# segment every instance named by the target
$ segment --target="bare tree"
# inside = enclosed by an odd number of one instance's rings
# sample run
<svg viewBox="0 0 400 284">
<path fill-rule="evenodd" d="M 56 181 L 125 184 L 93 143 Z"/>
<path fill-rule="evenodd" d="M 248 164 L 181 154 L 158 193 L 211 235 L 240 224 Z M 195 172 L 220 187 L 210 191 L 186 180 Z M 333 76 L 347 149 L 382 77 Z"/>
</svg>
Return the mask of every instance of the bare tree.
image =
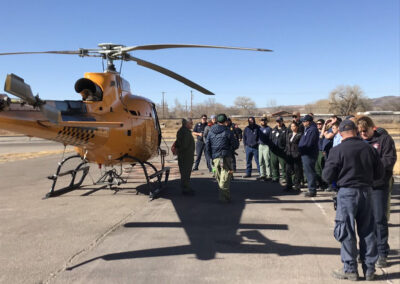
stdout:
<svg viewBox="0 0 400 284">
<path fill-rule="evenodd" d="M 242 96 L 238 96 L 234 101 L 234 107 L 236 107 L 242 115 L 250 115 L 255 109 L 255 102 L 248 97 Z"/>
<path fill-rule="evenodd" d="M 358 111 L 365 111 L 369 109 L 370 105 L 368 99 L 364 96 L 363 92 L 360 87 L 356 85 L 352 86 L 343 86 L 341 85 L 336 88 L 330 93 L 329 98 L 329 111 L 339 115 L 346 115 L 353 114 Z"/>
</svg>

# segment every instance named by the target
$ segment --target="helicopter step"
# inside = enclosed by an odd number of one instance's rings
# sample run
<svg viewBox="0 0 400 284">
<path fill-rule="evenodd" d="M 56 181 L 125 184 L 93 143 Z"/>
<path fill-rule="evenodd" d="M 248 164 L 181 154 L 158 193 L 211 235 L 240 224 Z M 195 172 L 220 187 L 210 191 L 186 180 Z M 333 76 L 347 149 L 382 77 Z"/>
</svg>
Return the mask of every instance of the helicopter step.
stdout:
<svg viewBox="0 0 400 284">
<path fill-rule="evenodd" d="M 89 167 L 86 160 L 82 159 L 80 155 L 74 155 L 64 159 L 59 163 L 55 174 L 51 176 L 48 176 L 48 179 L 53 180 L 53 183 L 50 191 L 46 194 L 45 198 L 56 197 L 79 188 L 82 184 L 89 171 Z M 64 172 L 60 172 L 62 167 L 66 162 L 78 158 L 82 161 L 73 170 L 69 170 Z M 62 188 L 57 190 L 55 190 L 56 185 L 59 177 L 65 176 L 67 175 L 71 175 L 71 180 L 68 186 Z M 79 180 L 75 182 L 78 172 L 82 172 L 82 175 Z"/>
</svg>

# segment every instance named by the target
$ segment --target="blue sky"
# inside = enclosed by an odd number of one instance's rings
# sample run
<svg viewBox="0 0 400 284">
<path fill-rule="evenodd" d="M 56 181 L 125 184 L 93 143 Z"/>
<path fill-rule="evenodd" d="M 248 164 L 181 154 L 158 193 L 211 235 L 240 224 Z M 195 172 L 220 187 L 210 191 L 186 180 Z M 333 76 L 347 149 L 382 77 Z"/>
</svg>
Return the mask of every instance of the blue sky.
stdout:
<svg viewBox="0 0 400 284">
<path fill-rule="evenodd" d="M 172 70 L 214 92 L 216 101 L 231 106 L 236 96 L 250 96 L 261 108 L 274 99 L 278 105 L 310 103 L 328 97 L 330 91 L 339 85 L 359 85 L 370 98 L 388 95 L 400 96 L 400 66 L 399 47 L 400 5 L 398 0 L 373 1 L 369 0 L 335 1 L 308 0 L 256 1 L 212 1 L 206 0 L 196 1 L 23 1 L 14 0 L 2 3 L 2 23 L 0 27 L 1 41 L 0 52 L 22 51 L 73 50 L 80 48 L 96 48 L 98 43 L 109 42 L 131 45 L 170 43 L 202 44 L 265 48 L 275 50 L 271 53 L 212 49 L 175 49 L 152 51 L 136 51 L 133 55 Z M 73 88 L 76 80 L 82 77 L 84 72 L 102 72 L 101 60 L 96 58 L 82 58 L 70 55 L 21 55 L 0 57 L 0 80 L 4 80 L 7 73 L 14 73 L 24 78 L 31 86 L 34 92 L 46 99 L 79 99 Z M 122 76 L 130 82 L 133 93 L 148 97 L 156 102 L 161 102 L 161 92 L 166 92 L 166 100 L 171 106 L 177 97 L 183 104 L 190 99 L 190 88 L 170 78 L 132 63 L 123 63 Z M 194 103 L 202 102 L 209 97 L 194 90 Z"/>
</svg>

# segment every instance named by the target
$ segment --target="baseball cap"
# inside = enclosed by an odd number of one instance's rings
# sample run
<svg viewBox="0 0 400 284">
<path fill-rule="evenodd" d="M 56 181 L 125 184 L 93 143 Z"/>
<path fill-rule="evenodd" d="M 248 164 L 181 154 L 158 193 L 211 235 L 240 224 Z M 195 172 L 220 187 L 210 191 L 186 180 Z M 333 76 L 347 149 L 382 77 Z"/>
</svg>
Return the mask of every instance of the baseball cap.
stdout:
<svg viewBox="0 0 400 284">
<path fill-rule="evenodd" d="M 283 119 L 282 117 L 277 117 L 276 119 L 276 123 L 277 122 L 281 121 L 282 123 Z"/>
<path fill-rule="evenodd" d="M 223 123 L 227 120 L 227 116 L 226 115 L 222 113 L 223 114 L 218 114 L 217 119 L 217 120 L 219 123 Z"/>
<path fill-rule="evenodd" d="M 354 122 L 350 120 L 344 120 L 340 123 L 339 127 L 339 131 L 341 132 L 353 130 L 356 130 L 357 128 Z"/>
<path fill-rule="evenodd" d="M 307 114 L 307 115 L 304 116 L 301 120 L 302 122 L 307 121 L 311 122 L 312 120 L 313 122 L 313 117 Z"/>
<path fill-rule="evenodd" d="M 217 117 L 214 115 L 212 115 L 211 114 L 210 119 L 213 119 Z"/>
</svg>

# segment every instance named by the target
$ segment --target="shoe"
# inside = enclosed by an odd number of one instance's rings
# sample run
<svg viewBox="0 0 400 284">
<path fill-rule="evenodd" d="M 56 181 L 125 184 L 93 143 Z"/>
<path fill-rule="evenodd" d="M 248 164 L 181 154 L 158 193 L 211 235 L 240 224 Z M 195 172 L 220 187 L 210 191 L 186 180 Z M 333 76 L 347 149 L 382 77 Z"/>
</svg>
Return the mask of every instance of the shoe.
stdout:
<svg viewBox="0 0 400 284">
<path fill-rule="evenodd" d="M 270 181 L 273 179 L 271 177 L 267 177 L 263 180 L 266 182 Z"/>
<path fill-rule="evenodd" d="M 193 168 L 192 172 L 193 171 L 198 171 L 200 169 L 196 168 Z"/>
<path fill-rule="evenodd" d="M 289 191 L 293 190 L 292 186 L 290 186 L 286 185 L 285 190 L 285 191 Z"/>
<path fill-rule="evenodd" d="M 190 196 L 194 196 L 195 195 L 195 191 L 193 190 L 183 190 L 182 193 L 184 195 Z"/>
<path fill-rule="evenodd" d="M 335 270 L 332 272 L 332 276 L 337 279 L 345 279 L 353 281 L 358 281 L 359 275 L 358 277 L 358 272 L 344 272 L 344 269 L 342 268 Z"/>
<path fill-rule="evenodd" d="M 375 280 L 375 276 L 374 272 L 370 273 L 364 273 L 365 279 L 367 281 L 371 281 Z"/>
<path fill-rule="evenodd" d="M 301 189 L 300 185 L 294 185 L 293 188 L 294 190 L 298 191 L 302 190 Z"/>
<path fill-rule="evenodd" d="M 375 265 L 375 266 L 379 268 L 383 268 L 388 267 L 387 261 L 387 257 L 383 256 L 379 256 L 378 260 Z"/>
<path fill-rule="evenodd" d="M 275 183 L 280 181 L 278 180 L 280 179 L 272 179 L 272 182 L 276 182 Z"/>
<path fill-rule="evenodd" d="M 243 178 L 250 178 L 252 176 L 247 174 L 243 176 L 241 177 Z"/>
<path fill-rule="evenodd" d="M 256 180 L 259 181 L 265 181 L 266 177 L 264 176 L 259 176 L 261 177 L 257 177 Z"/>
<path fill-rule="evenodd" d="M 307 197 L 315 197 L 316 195 L 316 193 L 314 192 L 306 192 L 304 196 Z"/>
</svg>

